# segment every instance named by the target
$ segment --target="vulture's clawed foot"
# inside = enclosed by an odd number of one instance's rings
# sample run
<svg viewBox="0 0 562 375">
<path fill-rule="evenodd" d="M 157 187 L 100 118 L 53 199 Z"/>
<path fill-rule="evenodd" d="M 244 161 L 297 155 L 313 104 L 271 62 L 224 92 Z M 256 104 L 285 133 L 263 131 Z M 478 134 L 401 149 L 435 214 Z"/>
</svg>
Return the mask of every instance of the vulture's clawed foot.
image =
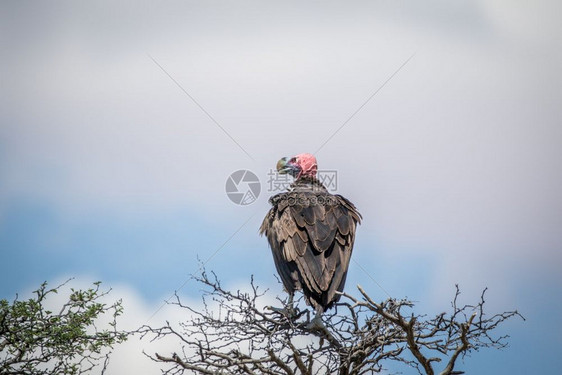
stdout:
<svg viewBox="0 0 562 375">
<path fill-rule="evenodd" d="M 322 347 L 325 338 L 332 346 L 339 348 L 342 347 L 341 343 L 335 338 L 327 328 L 323 322 L 321 318 L 323 313 L 319 312 L 315 316 L 306 326 L 306 329 L 313 333 L 321 338 L 320 344 Z"/>
<path fill-rule="evenodd" d="M 321 314 L 316 314 L 314 318 L 308 323 L 306 327 L 307 329 L 312 331 L 327 332 L 327 329 L 323 322 L 321 318 Z"/>
</svg>

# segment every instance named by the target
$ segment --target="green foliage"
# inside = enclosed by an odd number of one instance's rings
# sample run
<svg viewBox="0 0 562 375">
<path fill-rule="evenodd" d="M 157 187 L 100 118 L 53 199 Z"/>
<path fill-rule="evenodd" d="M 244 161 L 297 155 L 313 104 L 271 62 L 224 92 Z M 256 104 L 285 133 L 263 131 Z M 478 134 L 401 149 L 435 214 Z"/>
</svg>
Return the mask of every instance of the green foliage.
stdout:
<svg viewBox="0 0 562 375">
<path fill-rule="evenodd" d="M 92 288 L 85 290 L 71 289 L 71 293 L 57 309 L 58 312 L 49 311 L 45 304 L 47 297 L 58 292 L 67 282 L 49 290 L 45 281 L 35 293 L 35 297 L 21 302 L 16 298 L 11 304 L 6 300 L 0 300 L 0 374 L 28 374 L 33 375 L 56 374 L 81 374 L 89 372 L 97 366 L 102 366 L 101 372 L 104 372 L 108 362 L 108 356 L 113 346 L 126 340 L 127 333 L 117 330 L 117 319 L 123 312 L 122 302 L 119 300 L 110 305 L 100 302 L 110 291 L 100 291 L 100 282 L 94 283 Z M 102 316 L 109 320 L 105 329 L 98 329 L 97 324 Z"/>
</svg>

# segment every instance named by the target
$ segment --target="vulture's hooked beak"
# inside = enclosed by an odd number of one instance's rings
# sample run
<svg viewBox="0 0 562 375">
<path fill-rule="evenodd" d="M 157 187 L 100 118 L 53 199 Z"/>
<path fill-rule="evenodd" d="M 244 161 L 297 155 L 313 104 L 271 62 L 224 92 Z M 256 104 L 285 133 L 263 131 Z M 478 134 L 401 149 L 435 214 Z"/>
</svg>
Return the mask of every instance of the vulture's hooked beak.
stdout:
<svg viewBox="0 0 562 375">
<path fill-rule="evenodd" d="M 277 170 L 279 174 L 289 174 L 293 176 L 297 176 L 300 171 L 300 169 L 298 165 L 290 161 L 293 159 L 288 157 L 284 157 L 278 161 L 277 166 Z"/>
</svg>

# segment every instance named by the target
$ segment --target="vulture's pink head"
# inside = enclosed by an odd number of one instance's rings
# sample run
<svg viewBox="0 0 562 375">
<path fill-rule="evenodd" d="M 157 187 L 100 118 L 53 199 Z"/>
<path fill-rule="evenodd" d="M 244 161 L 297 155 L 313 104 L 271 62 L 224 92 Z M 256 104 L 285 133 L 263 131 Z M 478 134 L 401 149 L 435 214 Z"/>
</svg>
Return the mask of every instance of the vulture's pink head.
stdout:
<svg viewBox="0 0 562 375">
<path fill-rule="evenodd" d="M 316 177 L 317 171 L 317 163 L 316 158 L 311 154 L 307 153 L 303 153 L 292 157 L 285 157 L 279 160 L 277 164 L 277 171 L 281 174 L 289 174 L 297 179 L 303 177 Z"/>
</svg>

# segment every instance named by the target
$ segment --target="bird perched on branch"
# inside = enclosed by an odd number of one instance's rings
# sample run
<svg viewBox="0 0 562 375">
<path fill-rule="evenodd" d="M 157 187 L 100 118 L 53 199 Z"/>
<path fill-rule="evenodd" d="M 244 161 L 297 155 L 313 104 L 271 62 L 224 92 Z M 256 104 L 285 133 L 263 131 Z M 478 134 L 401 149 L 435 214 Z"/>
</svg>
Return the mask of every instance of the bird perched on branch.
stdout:
<svg viewBox="0 0 562 375">
<path fill-rule="evenodd" d="M 340 195 L 332 195 L 317 178 L 317 159 L 311 154 L 303 153 L 290 158 L 284 157 L 277 164 L 278 173 L 291 175 L 295 179 L 288 191 L 271 197 L 269 201 L 272 206 L 261 225 L 260 234 L 265 234 L 271 248 L 276 268 L 286 290 L 289 294 L 289 305 L 291 309 L 295 290 L 302 290 L 307 303 L 316 310 L 315 322 L 321 324 L 320 315 L 341 298 L 337 292 L 343 292 L 357 225 L 361 220 L 361 215 L 350 201 Z"/>
</svg>

